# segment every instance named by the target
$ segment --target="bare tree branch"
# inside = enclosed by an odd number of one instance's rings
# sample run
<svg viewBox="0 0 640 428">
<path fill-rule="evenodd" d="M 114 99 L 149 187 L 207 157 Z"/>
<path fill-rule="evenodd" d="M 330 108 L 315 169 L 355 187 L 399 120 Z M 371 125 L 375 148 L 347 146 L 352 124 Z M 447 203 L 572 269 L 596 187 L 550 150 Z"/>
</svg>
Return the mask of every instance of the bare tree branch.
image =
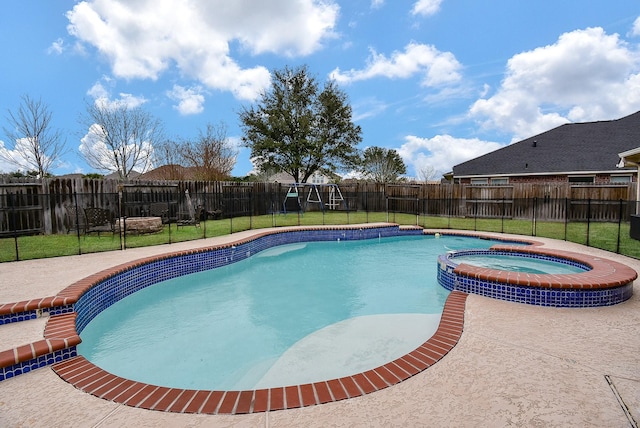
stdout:
<svg viewBox="0 0 640 428">
<path fill-rule="evenodd" d="M 158 178 L 165 180 L 185 180 L 185 176 L 182 157 L 180 153 L 180 145 L 177 141 L 171 140 L 167 140 L 154 145 L 154 160 L 153 162 L 156 167 L 164 166 L 163 167 Z"/>
<path fill-rule="evenodd" d="M 49 174 L 52 167 L 61 160 L 62 156 L 66 153 L 65 142 L 59 129 L 52 129 L 52 113 L 47 105 L 43 103 L 41 99 L 35 100 L 27 95 L 23 95 L 21 104 L 16 112 L 8 111 L 7 121 L 11 127 L 3 129 L 8 138 L 7 150 L 0 151 L 0 156 L 6 161 L 17 166 L 35 170 L 40 178 Z"/>
<path fill-rule="evenodd" d="M 93 103 L 87 105 L 87 114 L 80 120 L 88 127 L 89 131 L 82 140 L 81 151 L 85 159 L 92 167 L 100 170 L 117 172 L 121 180 L 128 180 L 131 173 L 135 171 L 142 173 L 153 167 L 153 146 L 164 141 L 163 130 L 161 122 L 150 114 L 139 107 L 131 108 L 123 104 L 109 105 L 102 103 Z"/>
<path fill-rule="evenodd" d="M 429 164 L 426 164 L 416 168 L 417 178 L 421 181 L 427 183 L 434 180 L 439 176 L 438 172 L 434 166 Z"/>
<path fill-rule="evenodd" d="M 192 141 L 186 141 L 182 143 L 179 150 L 185 164 L 196 169 L 196 178 L 208 181 L 214 181 L 228 179 L 236 162 L 237 151 L 232 146 L 227 136 L 227 127 L 223 122 L 217 125 L 207 124 L 205 132 L 200 130 L 198 138 Z"/>
</svg>

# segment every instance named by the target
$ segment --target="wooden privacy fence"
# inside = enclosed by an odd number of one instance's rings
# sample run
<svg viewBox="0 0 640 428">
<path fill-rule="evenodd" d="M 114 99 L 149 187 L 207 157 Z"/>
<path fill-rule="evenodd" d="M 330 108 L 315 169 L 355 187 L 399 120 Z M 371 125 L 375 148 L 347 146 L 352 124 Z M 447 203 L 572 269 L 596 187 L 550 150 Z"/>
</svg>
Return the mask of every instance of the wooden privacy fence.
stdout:
<svg viewBox="0 0 640 428">
<path fill-rule="evenodd" d="M 283 212 L 290 189 L 289 184 L 271 183 L 177 181 L 139 181 L 123 184 L 115 180 L 73 179 L 56 178 L 33 182 L 0 182 L 0 236 L 35 234 L 67 233 L 77 227 L 73 214 L 87 208 L 104 208 L 116 218 L 155 215 L 154 207 L 162 206 L 168 217 L 175 218 L 190 207 L 197 208 L 199 216 L 211 218 L 224 218 L 261 215 Z M 298 208 L 305 211 L 336 209 L 345 211 L 396 212 L 423 215 L 458 217 L 529 219 L 556 221 L 628 221 L 633 208 L 636 183 L 617 185 L 572 185 L 568 183 L 553 183 L 547 184 L 521 183 L 510 185 L 412 184 L 389 184 L 347 182 L 338 184 L 340 198 L 327 205 L 331 197 L 331 186 L 304 185 L 297 189 Z"/>
</svg>

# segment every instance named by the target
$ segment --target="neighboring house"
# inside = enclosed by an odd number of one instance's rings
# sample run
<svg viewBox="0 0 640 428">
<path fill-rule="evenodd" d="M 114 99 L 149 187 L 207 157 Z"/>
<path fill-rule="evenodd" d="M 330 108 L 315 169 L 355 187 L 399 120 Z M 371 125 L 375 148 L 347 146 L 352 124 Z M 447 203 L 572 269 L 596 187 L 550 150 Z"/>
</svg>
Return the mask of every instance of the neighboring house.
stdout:
<svg viewBox="0 0 640 428">
<path fill-rule="evenodd" d="M 619 167 L 620 154 L 637 148 L 640 141 L 640 111 L 617 120 L 566 124 L 468 161 L 454 166 L 452 172 L 446 175 L 455 182 L 471 184 L 503 184 L 529 182 L 559 182 L 604 184 L 625 183 L 637 180 L 635 168 L 631 165 Z"/>
<path fill-rule="evenodd" d="M 636 178 L 636 182 L 640 183 L 640 147 L 637 147 L 618 154 L 620 161 L 618 165 L 619 168 L 624 168 L 628 167 L 637 169 Z M 634 239 L 640 239 L 640 185 L 636 186 L 636 206 L 635 213 L 639 218 L 631 221 L 636 223 L 636 229 Z"/>
<path fill-rule="evenodd" d="M 189 168 L 174 164 L 169 165 L 163 165 L 138 176 L 136 180 L 188 180 L 193 179 L 194 173 L 193 168 Z"/>
<path fill-rule="evenodd" d="M 113 172 L 109 174 L 104 176 L 105 179 L 119 180 L 120 178 L 118 172 Z M 131 171 L 129 174 L 129 180 L 133 180 L 138 179 L 138 178 L 141 174 L 139 172 L 135 171 Z"/>
</svg>

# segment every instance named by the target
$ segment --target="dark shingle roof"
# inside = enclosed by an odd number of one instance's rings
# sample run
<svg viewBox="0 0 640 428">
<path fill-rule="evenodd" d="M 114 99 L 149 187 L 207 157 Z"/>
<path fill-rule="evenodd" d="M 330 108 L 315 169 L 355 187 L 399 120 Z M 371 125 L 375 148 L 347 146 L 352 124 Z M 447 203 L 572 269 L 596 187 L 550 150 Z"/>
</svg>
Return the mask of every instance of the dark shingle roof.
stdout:
<svg viewBox="0 0 640 428">
<path fill-rule="evenodd" d="M 640 111 L 617 120 L 566 124 L 460 164 L 453 167 L 454 176 L 485 175 L 513 175 L 551 173 L 614 171 L 619 160 L 617 154 L 640 146 Z"/>
</svg>

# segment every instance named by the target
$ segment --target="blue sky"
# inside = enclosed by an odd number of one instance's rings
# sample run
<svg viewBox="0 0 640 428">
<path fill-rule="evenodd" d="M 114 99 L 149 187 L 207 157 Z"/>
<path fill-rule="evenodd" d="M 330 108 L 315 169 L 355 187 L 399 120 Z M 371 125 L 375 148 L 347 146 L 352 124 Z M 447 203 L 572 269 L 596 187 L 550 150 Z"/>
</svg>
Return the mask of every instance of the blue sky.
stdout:
<svg viewBox="0 0 640 428">
<path fill-rule="evenodd" d="M 454 165 L 565 123 L 615 119 L 640 110 L 640 3 L 635 1 L 545 0 L 530 2 L 507 0 L 416 0 L 412 1 L 366 0 L 335 1 L 329 0 L 113 0 L 75 1 L 5 0 L 0 15 L 0 126 L 7 128 L 7 110 L 16 111 L 24 94 L 43 101 L 53 113 L 53 125 L 65 134 L 69 151 L 52 171 L 56 174 L 98 172 L 85 162 L 80 152 L 91 149 L 79 118 L 95 100 L 140 105 L 163 122 L 167 138 L 192 138 L 209 123 L 225 123 L 231 141 L 240 141 L 238 111 L 254 102 L 261 90 L 269 87 L 271 70 L 306 64 L 321 83 L 332 77 L 348 95 L 356 122 L 363 129 L 361 148 L 379 146 L 397 149 L 408 167 L 408 177 L 418 177 L 426 171 L 448 172 Z M 233 174 L 240 177 L 252 170 L 248 149 L 240 148 Z M 4 132 L 0 132 L 0 150 L 12 149 Z M 0 171 L 16 171 L 16 167 L 0 160 Z"/>
</svg>

